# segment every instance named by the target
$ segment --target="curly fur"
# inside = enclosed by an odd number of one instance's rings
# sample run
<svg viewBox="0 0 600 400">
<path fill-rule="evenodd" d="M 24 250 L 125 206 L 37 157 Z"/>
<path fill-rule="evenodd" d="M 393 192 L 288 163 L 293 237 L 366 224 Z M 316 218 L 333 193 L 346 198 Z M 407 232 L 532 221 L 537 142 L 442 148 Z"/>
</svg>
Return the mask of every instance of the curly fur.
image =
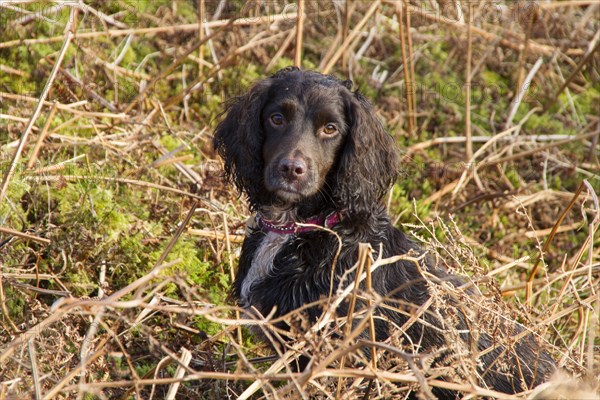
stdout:
<svg viewBox="0 0 600 400">
<path fill-rule="evenodd" d="M 383 198 L 395 180 L 399 162 L 393 139 L 385 131 L 367 100 L 357 92 L 350 91 L 352 83 L 314 72 L 288 68 L 254 85 L 248 92 L 229 103 L 225 117 L 215 131 L 214 146 L 224 160 L 226 174 L 247 197 L 251 208 L 274 221 L 303 221 L 311 216 L 344 210 L 346 217 L 333 228 L 343 242 L 335 268 L 333 287 L 337 287 L 356 262 L 359 243 L 369 243 L 375 249 L 381 249 L 384 257 L 421 251 L 403 232 L 393 226 L 382 204 Z M 331 266 L 338 247 L 337 237 L 320 229 L 273 239 L 274 234 L 253 228 L 244 241 L 233 293 L 246 309 L 254 308 L 266 316 L 276 307 L 276 315 L 283 315 L 329 295 Z M 514 351 L 508 352 L 501 346 L 480 357 L 478 369 L 485 385 L 499 391 L 515 393 L 540 384 L 555 367 L 552 360 L 529 335 L 514 345 Z M 410 314 L 427 302 L 431 294 L 427 283 L 414 263 L 401 261 L 374 271 L 373 289 L 406 312 L 395 312 L 383 307 L 380 312 L 397 326 L 403 326 Z M 445 322 L 434 312 L 425 314 L 402 334 L 414 352 L 426 352 L 446 345 Z M 437 278 L 458 287 L 465 282 L 430 261 L 424 267 Z M 470 343 L 473 338 L 467 331 L 467 322 L 458 305 L 454 304 L 458 315 L 456 324 L 465 343 Z M 379 320 L 376 327 L 377 340 L 385 340 L 390 334 L 390 323 Z M 475 348 L 483 350 L 492 345 L 492 338 L 479 334 Z M 320 315 L 321 309 L 314 307 L 307 310 L 307 315 L 314 320 Z M 455 392 L 437 391 L 436 396 L 444 398 L 455 398 Z M 324 128 L 329 120 L 335 128 L 330 136 Z M 523 330 L 519 325 L 506 328 L 514 334 Z M 497 360 L 505 353 L 506 362 L 500 367 Z M 343 304 L 338 312 L 343 315 L 347 310 Z"/>
</svg>

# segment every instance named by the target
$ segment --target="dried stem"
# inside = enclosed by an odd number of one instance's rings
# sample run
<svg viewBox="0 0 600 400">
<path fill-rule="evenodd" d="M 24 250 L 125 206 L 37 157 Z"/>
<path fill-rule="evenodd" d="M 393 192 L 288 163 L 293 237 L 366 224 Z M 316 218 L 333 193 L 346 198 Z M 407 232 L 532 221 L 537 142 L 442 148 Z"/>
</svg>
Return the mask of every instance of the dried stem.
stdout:
<svg viewBox="0 0 600 400">
<path fill-rule="evenodd" d="M 25 130 L 22 135 L 18 146 L 8 169 L 4 176 L 2 184 L 0 187 L 0 205 L 6 195 L 10 181 L 14 173 L 22 152 L 27 142 L 28 137 L 37 119 L 40 114 L 45 100 L 55 79 L 64 57 L 74 36 L 76 27 L 76 21 L 78 10 L 74 7 L 70 9 L 69 21 L 65 27 L 65 36 L 63 44 L 44 88 L 40 96 L 36 107 Z"/>
<path fill-rule="evenodd" d="M 471 82 L 472 78 L 471 74 L 472 68 L 472 38 L 473 6 L 472 1 L 467 0 L 467 46 L 467 55 L 465 77 L 465 126 L 466 148 L 466 160 L 470 160 L 473 155 L 472 133 L 471 122 Z"/>
<path fill-rule="evenodd" d="M 300 69 L 302 62 L 302 46 L 304 26 L 305 12 L 304 4 L 304 0 L 297 0 L 297 6 L 298 8 L 296 20 L 296 37 L 294 59 L 294 65 Z"/>
</svg>

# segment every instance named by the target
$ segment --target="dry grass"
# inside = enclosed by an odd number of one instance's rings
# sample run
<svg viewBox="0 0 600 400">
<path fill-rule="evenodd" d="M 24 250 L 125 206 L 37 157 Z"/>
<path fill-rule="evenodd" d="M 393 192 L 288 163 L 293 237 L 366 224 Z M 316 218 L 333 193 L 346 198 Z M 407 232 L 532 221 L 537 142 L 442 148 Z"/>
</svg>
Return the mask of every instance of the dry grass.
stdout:
<svg viewBox="0 0 600 400">
<path fill-rule="evenodd" d="M 401 398 L 414 389 L 429 398 L 433 386 L 459 390 L 467 397 L 512 398 L 478 386 L 473 355 L 449 328 L 446 346 L 454 352 L 445 365 L 430 366 L 434 353 L 414 355 L 401 339 L 402 326 L 385 342 L 375 343 L 369 335 L 377 307 L 395 307 L 355 282 L 346 282 L 322 302 L 323 316 L 318 322 L 306 321 L 300 313 L 284 317 L 295 330 L 277 333 L 274 319 L 250 320 L 226 298 L 249 211 L 230 187 L 225 186 L 209 140 L 223 99 L 242 92 L 250 82 L 279 67 L 295 63 L 352 78 L 373 102 L 403 151 L 405 169 L 389 198 L 390 214 L 448 268 L 469 278 L 465 287 L 453 288 L 428 276 L 432 300 L 411 315 L 410 325 L 426 312 L 441 312 L 452 326 L 452 308 L 447 308 L 448 298 L 464 307 L 475 331 L 488 333 L 508 347 L 515 340 L 507 326 L 520 321 L 553 355 L 564 372 L 553 381 L 515 398 L 597 398 L 600 385 L 600 299 L 599 180 L 600 92 L 600 6 L 594 1 L 482 1 L 474 3 L 452 1 L 300 2 L 305 18 L 288 2 L 250 2 L 243 6 L 231 1 L 115 2 L 13 2 L 0 4 L 0 303 L 0 399 L 33 398 L 268 398 Z M 288 347 L 272 349 L 253 340 L 250 331 L 294 337 Z M 393 259 L 372 259 L 364 247 L 356 265 L 365 281 L 374 268 L 385 268 Z M 334 308 L 344 300 L 357 305 L 349 319 L 335 317 Z M 311 367 L 302 373 L 292 368 L 299 355 L 311 356 Z M 467 286 L 477 288 L 481 296 L 466 295 Z"/>
</svg>

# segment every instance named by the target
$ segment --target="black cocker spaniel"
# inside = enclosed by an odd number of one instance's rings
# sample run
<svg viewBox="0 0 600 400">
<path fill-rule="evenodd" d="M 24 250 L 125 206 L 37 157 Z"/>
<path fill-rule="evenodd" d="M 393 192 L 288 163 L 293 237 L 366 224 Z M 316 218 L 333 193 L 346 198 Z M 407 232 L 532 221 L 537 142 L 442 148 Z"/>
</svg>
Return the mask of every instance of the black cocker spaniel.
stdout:
<svg viewBox="0 0 600 400">
<path fill-rule="evenodd" d="M 275 315 L 280 316 L 328 296 L 331 285 L 336 289 L 343 278 L 354 277 L 352 270 L 357 261 L 359 243 L 368 243 L 384 257 L 422 251 L 391 223 L 382 201 L 397 176 L 399 160 L 393 139 L 387 134 L 367 100 L 356 91 L 351 91 L 352 83 L 315 72 L 286 68 L 255 84 L 248 92 L 229 103 L 225 117 L 215 130 L 214 145 L 224 160 L 226 174 L 247 197 L 252 210 L 256 211 L 256 223 L 244 241 L 234 288 L 234 295 L 245 309 L 267 315 L 275 309 Z M 454 329 L 467 348 L 477 353 L 477 370 L 481 378 L 480 384 L 497 391 L 515 393 L 540 385 L 556 367 L 547 353 L 540 349 L 532 335 L 519 334 L 524 327 L 510 323 L 501 328 L 508 337 L 516 338 L 511 346 L 497 345 L 488 333 L 473 335 L 463 307 L 450 298 L 448 304 L 456 310 Z M 466 282 L 450 273 L 427 257 L 427 262 L 421 267 L 410 261 L 401 261 L 378 268 L 373 274 L 373 289 L 396 308 L 380 307 L 381 318 L 376 321 L 377 340 L 385 340 L 390 334 L 391 325 L 403 326 L 414 312 L 431 298 L 430 285 L 423 275 L 423 269 L 440 281 L 458 287 Z M 450 351 L 444 331 L 450 329 L 441 312 L 425 312 L 401 334 L 412 353 L 421 353 L 443 348 Z M 323 311 L 319 306 L 306 309 L 309 318 L 316 320 Z M 456 393 L 440 390 L 433 392 L 440 398 L 454 398 Z M 344 315 L 348 306 L 343 303 L 337 313 Z M 338 254 L 338 238 L 343 242 Z"/>
</svg>

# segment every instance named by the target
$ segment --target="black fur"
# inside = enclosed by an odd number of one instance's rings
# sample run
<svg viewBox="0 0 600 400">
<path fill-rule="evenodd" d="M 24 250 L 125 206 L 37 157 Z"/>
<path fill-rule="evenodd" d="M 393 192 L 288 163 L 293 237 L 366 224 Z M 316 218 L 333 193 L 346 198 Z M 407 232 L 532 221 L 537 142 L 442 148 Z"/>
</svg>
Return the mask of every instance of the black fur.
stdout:
<svg viewBox="0 0 600 400">
<path fill-rule="evenodd" d="M 359 243 L 369 243 L 377 251 L 381 244 L 384 257 L 421 251 L 401 231 L 393 227 L 381 201 L 397 176 L 398 158 L 393 139 L 386 133 L 367 100 L 357 92 L 350 92 L 351 83 L 318 73 L 288 68 L 258 83 L 246 94 L 235 99 L 227 108 L 227 115 L 216 129 L 214 143 L 225 164 L 226 174 L 248 198 L 251 208 L 272 220 L 283 222 L 301 221 L 312 216 L 343 210 L 347 215 L 333 228 L 343 243 L 336 266 L 333 285 L 336 289 L 341 278 L 356 263 Z M 337 237 L 320 229 L 290 236 L 275 256 L 270 273 L 253 282 L 242 306 L 254 307 L 266 316 L 276 307 L 276 315 L 282 315 L 327 296 L 330 289 L 330 269 L 338 247 Z M 532 338 L 528 336 L 518 342 L 507 357 L 508 370 L 502 370 L 495 362 L 506 349 L 501 346 L 481 357 L 480 373 L 484 384 L 493 389 L 509 393 L 519 392 L 542 382 L 554 368 L 554 363 L 546 353 L 540 350 Z M 407 313 L 393 312 L 381 307 L 380 312 L 397 325 L 402 326 L 410 314 L 430 298 L 428 285 L 413 262 L 399 262 L 376 270 L 373 276 L 373 287 L 380 295 L 390 297 L 398 308 L 404 309 Z M 243 283 L 251 269 L 260 267 L 252 263 L 266 235 L 261 229 L 254 229 L 244 241 L 233 294 L 241 299 Z M 444 333 L 422 323 L 414 323 L 404 334 L 414 351 L 425 352 L 446 345 Z M 427 270 L 441 280 L 460 286 L 464 282 L 429 260 Z M 421 320 L 443 330 L 445 323 L 432 313 L 425 313 Z M 389 324 L 380 321 L 377 326 L 378 341 L 389 336 Z M 482 351 L 493 344 L 490 337 L 483 334 L 477 341 L 477 348 Z M 458 329 L 467 329 L 466 318 L 458 311 Z M 317 319 L 321 309 L 314 307 L 306 311 L 311 319 Z M 438 391 L 438 397 L 453 398 L 456 394 Z M 506 335 L 513 335 L 523 329 L 514 325 Z M 472 336 L 463 332 L 460 337 L 468 343 Z"/>
</svg>

